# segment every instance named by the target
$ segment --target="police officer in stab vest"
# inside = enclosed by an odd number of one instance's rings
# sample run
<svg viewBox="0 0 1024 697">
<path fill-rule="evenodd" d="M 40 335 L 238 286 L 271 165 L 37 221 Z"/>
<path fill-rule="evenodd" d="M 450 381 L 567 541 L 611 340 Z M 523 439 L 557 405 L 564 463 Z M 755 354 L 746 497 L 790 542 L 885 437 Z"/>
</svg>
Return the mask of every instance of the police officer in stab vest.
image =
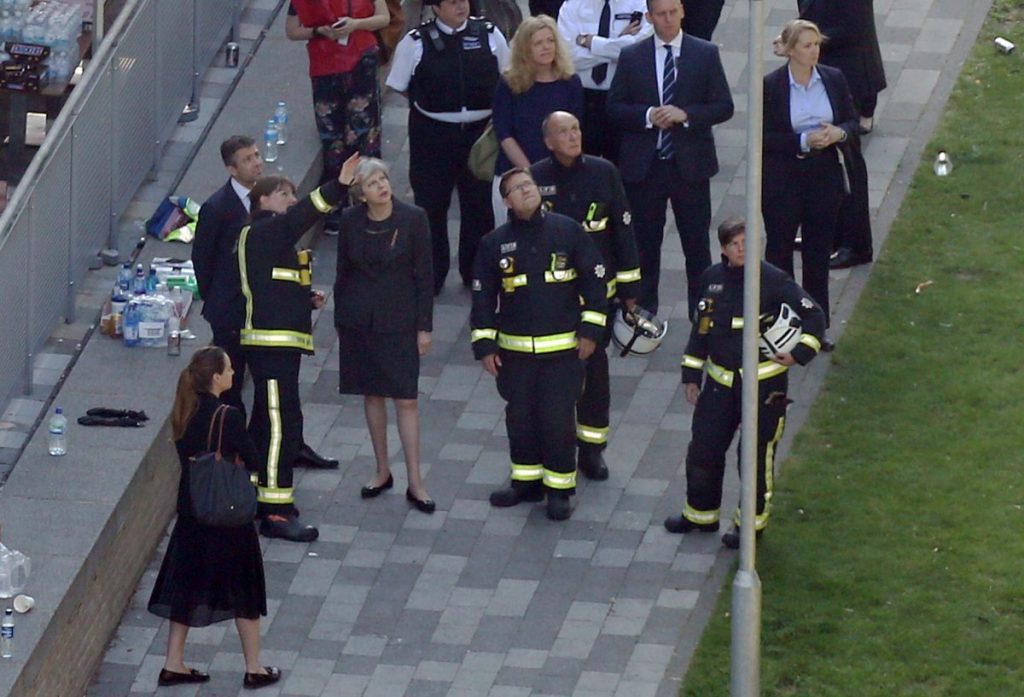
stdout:
<svg viewBox="0 0 1024 697">
<path fill-rule="evenodd" d="M 579 222 L 601 254 L 607 281 L 608 316 L 612 316 L 614 299 L 618 299 L 630 309 L 634 307 L 640 273 L 638 256 L 625 191 L 616 167 L 602 158 L 582 154 L 582 136 L 578 119 L 568 112 L 555 111 L 543 121 L 544 140 L 552 156 L 533 165 L 531 171 L 539 189 L 545 209 L 565 215 Z M 609 428 L 610 393 L 607 349 L 611 332 L 605 331 L 597 349 L 587 360 L 583 394 L 577 405 L 578 470 L 590 479 L 605 480 L 609 474 L 602 453 L 607 443 Z"/>
<path fill-rule="evenodd" d="M 509 221 L 484 237 L 475 261 L 471 321 L 474 355 L 497 380 L 498 393 L 506 400 L 506 427 L 510 445 L 511 487 L 491 493 L 490 504 L 506 508 L 524 501 L 541 501 L 547 492 L 547 516 L 553 520 L 565 520 L 572 514 L 568 498 L 575 490 L 575 430 L 574 407 L 582 388 L 584 365 L 604 335 L 607 323 L 606 272 L 595 247 L 576 222 L 564 216 L 543 211 L 538 188 L 527 170 L 516 168 L 504 173 L 498 187 L 511 212 Z"/>
<path fill-rule="evenodd" d="M 275 176 L 260 178 L 251 190 L 251 223 L 240 231 L 237 250 L 240 279 L 246 306 L 240 337 L 253 376 L 255 396 L 248 431 L 264 459 L 259 474 L 257 495 L 261 534 L 295 541 L 313 541 L 319 536 L 317 528 L 300 524 L 294 502 L 292 466 L 303 444 L 303 424 L 299 391 L 299 373 L 302 354 L 313 355 L 311 310 L 323 306 L 323 294 L 312 290 L 309 250 L 296 251 L 294 245 L 319 216 L 331 212 L 343 197 L 342 181 L 349 183 L 359 158 L 358 153 L 347 160 L 336 181 L 326 183 L 298 202 L 293 184 L 284 177 Z"/>
<path fill-rule="evenodd" d="M 726 453 L 741 419 L 743 304 L 745 245 L 745 220 L 734 216 L 721 223 L 718 232 L 724 261 L 709 268 L 701 277 L 697 320 L 693 327 L 682 361 L 682 379 L 687 401 L 695 406 L 692 424 L 692 438 L 686 458 L 687 500 L 681 516 L 671 516 L 663 522 L 667 531 L 677 533 L 718 531 Z M 790 352 L 769 354 L 762 348 L 758 369 L 757 498 L 755 528 L 758 534 L 767 526 L 770 513 L 775 449 L 783 434 L 787 406 L 788 368 L 797 363 L 805 365 L 818 354 L 825 331 L 825 313 L 788 274 L 766 262 L 761 262 L 760 316 L 773 319 L 785 303 L 802 319 L 802 336 Z M 733 517 L 737 527 L 722 537 L 723 544 L 734 549 L 739 547 L 739 508 Z"/>
<path fill-rule="evenodd" d="M 491 183 L 476 179 L 467 166 L 470 150 L 489 122 L 499 72 L 508 64 L 509 49 L 505 38 L 489 21 L 469 17 L 469 0 L 424 0 L 433 6 L 436 18 L 409 32 L 397 45 L 387 86 L 410 98 L 408 130 L 410 146 L 410 178 L 415 203 L 427 212 L 432 241 L 435 295 L 443 287 L 450 263 L 447 218 L 453 188 L 459 188 L 460 224 L 458 263 L 463 285 L 469 286 L 475 256 L 480 237 L 494 227 L 491 199 Z"/>
</svg>

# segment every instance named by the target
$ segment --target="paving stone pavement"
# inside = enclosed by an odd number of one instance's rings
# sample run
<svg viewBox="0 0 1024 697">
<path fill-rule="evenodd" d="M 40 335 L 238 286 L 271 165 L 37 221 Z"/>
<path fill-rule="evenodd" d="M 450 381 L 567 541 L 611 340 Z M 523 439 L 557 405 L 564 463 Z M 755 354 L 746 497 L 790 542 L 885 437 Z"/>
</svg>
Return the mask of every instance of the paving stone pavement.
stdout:
<svg viewBox="0 0 1024 697">
<path fill-rule="evenodd" d="M 687 335 L 681 253 L 673 235 L 666 236 L 662 295 L 673 327 L 664 347 L 650 358 L 611 359 L 613 405 L 608 482 L 581 480 L 571 521 L 548 522 L 541 506 L 492 509 L 487 494 L 508 479 L 502 399 L 470 354 L 467 295 L 453 277 L 436 304 L 434 348 L 423 364 L 421 379 L 422 456 L 427 486 L 439 509 L 432 517 L 410 509 L 403 497 L 404 469 L 396 430 L 388 431 L 397 492 L 366 502 L 357 493 L 374 468 L 360 399 L 337 395 L 337 351 L 329 303 L 316 327 L 317 355 L 304 362 L 302 377 L 307 442 L 342 461 L 339 472 L 298 471 L 297 498 L 306 520 L 320 524 L 321 539 L 312 545 L 263 540 L 270 612 L 263 622 L 264 661 L 286 671 L 280 686 L 262 693 L 324 697 L 430 695 L 518 697 L 550 695 L 640 697 L 673 695 L 735 555 L 722 549 L 717 535 L 673 536 L 662 530 L 661 519 L 681 508 L 685 487 L 682 464 L 692 414 L 679 389 L 678 363 Z M 866 139 L 872 204 L 878 214 L 876 249 L 884 237 L 952 80 L 992 0 L 875 0 L 878 27 L 890 88 L 881 95 L 876 132 Z M 167 624 L 145 610 L 164 547 L 152 561 L 87 695 L 101 697 L 154 693 L 167 639 Z M 737 0 L 727 5 L 716 36 L 737 102 L 737 115 L 716 132 L 723 172 L 713 182 L 715 221 L 745 210 L 746 36 L 748 3 Z M 237 634 L 229 624 L 191 631 L 186 655 L 189 665 L 212 672 L 210 684 L 160 690 L 160 695 L 238 695 L 243 664 Z M 386 151 L 399 195 L 408 195 L 404 103 L 391 94 L 385 112 Z M 869 269 L 833 273 L 837 335 Z M 796 416 L 804 415 L 830 360 L 826 356 L 795 374 Z M 794 0 L 766 1 L 768 37 L 793 15 Z M 322 288 L 329 291 L 333 254 L 330 240 L 322 237 L 318 257 Z M 738 486 L 730 467 L 724 511 L 735 505 Z M 296 65 L 304 68 L 305 54 L 296 49 Z"/>
</svg>

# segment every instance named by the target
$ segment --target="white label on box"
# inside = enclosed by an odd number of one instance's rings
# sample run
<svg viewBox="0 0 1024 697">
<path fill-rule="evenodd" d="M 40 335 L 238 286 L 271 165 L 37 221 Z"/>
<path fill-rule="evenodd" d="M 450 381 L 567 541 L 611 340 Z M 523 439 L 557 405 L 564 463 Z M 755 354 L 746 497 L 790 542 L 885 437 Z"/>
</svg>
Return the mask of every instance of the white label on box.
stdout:
<svg viewBox="0 0 1024 697">
<path fill-rule="evenodd" d="M 165 323 L 161 322 L 139 322 L 139 338 L 144 340 L 147 339 L 159 339 L 163 337 L 165 329 Z"/>
</svg>

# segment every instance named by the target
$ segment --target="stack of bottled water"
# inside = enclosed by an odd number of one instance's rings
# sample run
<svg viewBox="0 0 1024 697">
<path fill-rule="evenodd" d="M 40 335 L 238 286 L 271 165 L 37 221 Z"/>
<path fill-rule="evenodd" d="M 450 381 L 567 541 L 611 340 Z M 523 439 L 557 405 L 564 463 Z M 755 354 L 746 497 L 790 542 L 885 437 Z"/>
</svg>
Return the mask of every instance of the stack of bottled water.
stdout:
<svg viewBox="0 0 1024 697">
<path fill-rule="evenodd" d="M 22 42 L 22 32 L 31 4 L 31 0 L 0 0 L 0 41 L 13 42 Z"/>
<path fill-rule="evenodd" d="M 50 47 L 50 55 L 46 62 L 45 82 L 56 83 L 67 82 L 80 61 L 80 53 L 78 41 L 82 28 L 83 12 L 80 4 L 67 4 L 53 0 L 44 0 L 28 10 L 21 28 L 21 42 L 43 45 Z M 30 0 L 0 0 L 0 3 L 30 4 Z"/>
</svg>

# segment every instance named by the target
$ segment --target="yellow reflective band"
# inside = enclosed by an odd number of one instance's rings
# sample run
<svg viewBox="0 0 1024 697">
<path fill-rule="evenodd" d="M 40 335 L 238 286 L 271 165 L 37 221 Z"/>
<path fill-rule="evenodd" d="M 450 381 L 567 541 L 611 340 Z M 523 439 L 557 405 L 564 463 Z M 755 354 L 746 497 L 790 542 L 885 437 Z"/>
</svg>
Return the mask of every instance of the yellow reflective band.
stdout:
<svg viewBox="0 0 1024 697">
<path fill-rule="evenodd" d="M 633 268 L 635 269 L 623 270 L 619 270 L 616 274 L 616 278 L 620 283 L 637 282 L 641 280 L 641 273 L 639 268 Z"/>
<path fill-rule="evenodd" d="M 682 512 L 683 517 L 692 522 L 702 525 L 712 524 L 719 521 L 720 513 L 720 509 L 716 509 L 708 511 L 700 511 L 691 507 L 689 504 L 686 504 Z"/>
<path fill-rule="evenodd" d="M 308 266 L 311 261 L 311 253 L 309 249 L 303 249 L 296 252 L 297 259 L 299 266 Z"/>
<path fill-rule="evenodd" d="M 576 431 L 577 439 L 584 442 L 598 445 L 606 443 L 608 439 L 609 429 L 608 427 L 601 428 L 588 426 L 581 424 L 577 424 Z"/>
<path fill-rule="evenodd" d="M 585 310 L 582 314 L 582 321 L 599 326 L 604 327 L 607 325 L 607 314 L 590 310 Z"/>
<path fill-rule="evenodd" d="M 506 350 L 527 353 L 535 353 L 539 354 L 574 349 L 578 344 L 575 332 L 538 337 L 511 335 L 499 332 L 497 338 L 498 346 Z"/>
<path fill-rule="evenodd" d="M 802 334 L 798 342 L 812 348 L 815 352 L 819 352 L 821 348 L 821 343 L 816 337 L 810 334 Z"/>
<path fill-rule="evenodd" d="M 744 325 L 743 317 L 731 317 L 731 329 L 742 329 Z"/>
<path fill-rule="evenodd" d="M 707 372 L 708 376 L 723 386 L 731 388 L 734 380 L 734 375 L 733 371 L 725 369 L 709 360 L 707 363 Z"/>
<path fill-rule="evenodd" d="M 767 527 L 770 517 L 770 513 L 768 501 L 766 500 L 764 512 L 755 516 L 755 531 L 762 531 Z M 738 507 L 734 513 L 733 521 L 737 527 L 741 526 L 741 515 L 740 510 Z"/>
<path fill-rule="evenodd" d="M 617 291 L 617 282 L 615 278 L 611 278 L 607 283 L 606 298 L 610 299 L 614 297 Z"/>
<path fill-rule="evenodd" d="M 278 384 L 277 379 L 269 379 L 266 384 L 268 417 L 270 429 L 270 439 L 267 460 L 267 489 L 277 489 L 278 478 L 280 451 L 283 435 L 281 420 Z"/>
<path fill-rule="evenodd" d="M 471 342 L 475 342 L 481 340 L 495 340 L 498 333 L 496 329 L 474 329 L 471 333 Z"/>
<path fill-rule="evenodd" d="M 267 487 L 257 487 L 257 501 L 261 503 L 276 504 L 287 504 L 294 503 L 293 488 L 284 489 Z"/>
<path fill-rule="evenodd" d="M 253 300 L 252 293 L 248 281 L 246 266 L 246 261 L 247 239 L 250 229 L 248 225 L 243 227 L 240 233 L 237 250 L 237 255 L 242 291 L 246 304 L 246 309 L 244 327 L 248 328 L 252 328 Z"/>
<path fill-rule="evenodd" d="M 299 283 L 300 281 L 300 274 L 298 270 L 278 267 L 274 267 L 272 270 L 272 280 L 278 280 L 287 281 Z"/>
<path fill-rule="evenodd" d="M 772 361 L 766 361 L 759 364 L 758 369 L 758 381 L 765 379 L 784 373 L 788 370 L 788 367 Z"/>
<path fill-rule="evenodd" d="M 288 330 L 272 330 L 243 328 L 240 337 L 240 344 L 246 346 L 280 347 L 297 348 L 310 351 L 314 350 L 313 339 L 310 334 Z"/>
<path fill-rule="evenodd" d="M 312 203 L 317 210 L 322 213 L 329 213 L 334 207 L 328 204 L 321 193 L 320 188 L 317 188 L 310 193 L 309 197 Z"/>
<path fill-rule="evenodd" d="M 608 226 L 608 218 L 606 217 L 598 220 L 587 220 L 583 221 L 582 225 L 585 230 L 590 233 L 604 232 Z"/>
<path fill-rule="evenodd" d="M 573 268 L 569 268 L 561 271 L 545 271 L 545 282 L 550 283 L 557 283 L 573 281 L 577 278 L 577 271 Z"/>
<path fill-rule="evenodd" d="M 729 387 L 733 386 L 736 371 L 729 370 L 717 365 L 713 361 L 707 360 L 707 375 L 724 386 Z M 762 380 L 783 374 L 788 370 L 787 366 L 782 365 L 773 361 L 763 361 L 758 366 L 758 381 Z M 742 368 L 739 372 L 742 377 Z"/>
<path fill-rule="evenodd" d="M 781 439 L 784 432 L 785 422 L 784 416 L 779 419 L 776 430 L 771 439 L 766 445 L 765 460 L 763 464 L 765 471 L 766 492 L 765 497 L 765 511 L 768 511 L 773 491 L 774 465 L 775 450 L 778 443 Z"/>
<path fill-rule="evenodd" d="M 509 277 L 502 278 L 502 285 L 504 290 L 509 293 L 514 292 L 517 287 L 526 286 L 528 281 L 528 278 L 526 274 L 521 274 Z"/>
<path fill-rule="evenodd" d="M 575 487 L 576 483 L 576 472 L 567 473 L 557 472 L 544 468 L 543 471 L 543 481 L 545 485 L 553 489 L 563 490 Z"/>
<path fill-rule="evenodd" d="M 299 281 L 300 285 L 307 287 L 311 286 L 311 272 L 308 268 L 304 268 L 299 271 L 300 276 Z"/>
<path fill-rule="evenodd" d="M 537 481 L 542 479 L 544 470 L 542 466 L 538 464 L 518 464 L 513 462 L 511 465 L 511 479 L 517 481 Z"/>
<path fill-rule="evenodd" d="M 699 370 L 703 369 L 705 362 L 704 360 L 688 354 L 684 354 L 681 363 L 682 367 Z"/>
</svg>

